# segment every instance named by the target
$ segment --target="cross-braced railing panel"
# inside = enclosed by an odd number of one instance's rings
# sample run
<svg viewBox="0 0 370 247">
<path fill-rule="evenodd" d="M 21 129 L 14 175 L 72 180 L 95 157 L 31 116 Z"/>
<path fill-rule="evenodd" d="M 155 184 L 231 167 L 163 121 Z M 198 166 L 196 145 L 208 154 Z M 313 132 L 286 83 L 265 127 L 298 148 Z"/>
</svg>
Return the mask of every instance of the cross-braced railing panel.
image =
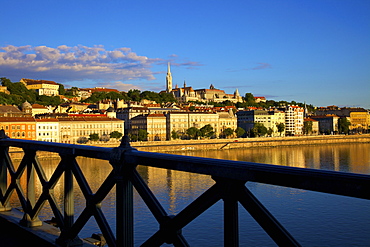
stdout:
<svg viewBox="0 0 370 247">
<path fill-rule="evenodd" d="M 238 203 L 242 206 L 279 246 L 299 246 L 299 244 L 251 192 L 245 185 L 249 181 L 348 196 L 366 199 L 370 199 L 370 176 L 366 175 L 278 166 L 245 162 L 221 160 L 175 155 L 144 152 L 131 148 L 125 137 L 118 148 L 104 148 L 8 139 L 0 140 L 1 155 L 0 164 L 0 196 L 2 208 L 8 209 L 9 198 L 15 189 L 25 213 L 24 221 L 28 222 L 30 226 L 36 226 L 31 222 L 37 222 L 37 217 L 45 202 L 49 202 L 61 232 L 58 243 L 64 245 L 80 243 L 78 235 L 91 217 L 95 219 L 109 246 L 133 246 L 133 189 L 134 187 L 158 223 L 159 229 L 141 245 L 143 246 L 158 246 L 164 243 L 170 243 L 176 246 L 185 246 L 189 245 L 182 233 L 182 229 L 220 200 L 224 202 L 224 246 L 239 246 L 239 240 Z M 176 215 L 169 215 L 136 169 L 138 165 L 148 166 L 201 174 L 210 175 L 216 182 L 202 194 Z M 97 190 L 93 192 L 76 159 L 79 156 L 109 160 L 112 170 Z M 46 151 L 60 154 L 61 160 L 48 181 L 36 155 L 36 151 Z M 116 233 L 113 232 L 101 208 L 101 203 L 115 186 L 116 188 Z M 86 206 L 75 221 L 74 217 L 73 178 L 80 188 L 86 202 Z M 8 146 L 21 147 L 24 151 L 24 156 L 16 171 L 8 154 Z M 54 197 L 54 189 L 60 180 L 64 174 L 64 215 L 60 209 Z M 32 191 L 34 170 L 43 188 L 37 202 Z M 23 192 L 18 180 L 27 170 L 27 193 Z M 6 184 L 6 170 L 9 173 L 11 180 L 7 188 Z"/>
</svg>

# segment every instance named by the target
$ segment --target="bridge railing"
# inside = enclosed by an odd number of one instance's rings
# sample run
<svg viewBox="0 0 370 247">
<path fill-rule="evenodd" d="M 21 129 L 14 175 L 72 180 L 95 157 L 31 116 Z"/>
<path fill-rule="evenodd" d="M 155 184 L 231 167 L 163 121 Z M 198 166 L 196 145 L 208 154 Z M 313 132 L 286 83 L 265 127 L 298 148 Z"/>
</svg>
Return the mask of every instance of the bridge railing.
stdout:
<svg viewBox="0 0 370 247">
<path fill-rule="evenodd" d="M 159 229 L 141 245 L 144 246 L 159 246 L 166 243 L 176 246 L 189 246 L 181 230 L 218 201 L 222 200 L 224 204 L 224 246 L 239 246 L 238 204 L 240 203 L 275 242 L 280 246 L 301 246 L 291 235 L 249 190 L 244 184 L 249 181 L 366 199 L 370 199 L 370 176 L 366 175 L 254 163 L 166 154 L 137 151 L 129 145 L 128 138 L 124 137 L 119 147 L 111 148 L 21 140 L 4 138 L 0 140 L 0 210 L 10 210 L 9 198 L 15 190 L 25 214 L 20 224 L 35 228 L 43 223 L 37 218 L 45 202 L 49 202 L 61 234 L 56 240 L 57 245 L 68 246 L 83 244 L 77 235 L 93 215 L 106 241 L 109 246 L 134 246 L 133 189 L 134 187 L 160 225 Z M 216 183 L 176 215 L 169 216 L 135 168 L 139 165 L 210 175 Z M 108 160 L 112 166 L 112 170 L 98 190 L 93 193 L 76 160 L 78 156 Z M 113 232 L 101 208 L 101 203 L 115 185 L 116 191 L 116 233 Z M 36 155 L 37 150 L 60 154 L 61 160 L 49 180 L 45 175 L 44 171 Z M 77 182 L 86 201 L 86 206 L 76 220 L 74 214 L 73 177 Z M 59 207 L 54 195 L 54 188 L 64 173 L 64 213 Z M 8 153 L 9 147 L 17 147 L 23 149 L 24 155 L 16 170 Z M 37 201 L 35 195 L 35 174 L 41 182 L 42 191 Z M 19 181 L 25 171 L 27 177 L 26 194 L 21 187 Z"/>
</svg>

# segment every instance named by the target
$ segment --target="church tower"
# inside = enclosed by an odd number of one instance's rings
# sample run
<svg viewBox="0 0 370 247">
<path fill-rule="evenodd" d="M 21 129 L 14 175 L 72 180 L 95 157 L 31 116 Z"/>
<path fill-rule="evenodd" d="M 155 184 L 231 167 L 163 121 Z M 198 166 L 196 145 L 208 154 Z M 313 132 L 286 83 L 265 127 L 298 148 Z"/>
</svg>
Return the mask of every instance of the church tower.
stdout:
<svg viewBox="0 0 370 247">
<path fill-rule="evenodd" d="M 168 67 L 166 79 L 166 92 L 169 93 L 172 91 L 172 76 L 170 70 L 170 64 L 168 61 Z"/>
</svg>

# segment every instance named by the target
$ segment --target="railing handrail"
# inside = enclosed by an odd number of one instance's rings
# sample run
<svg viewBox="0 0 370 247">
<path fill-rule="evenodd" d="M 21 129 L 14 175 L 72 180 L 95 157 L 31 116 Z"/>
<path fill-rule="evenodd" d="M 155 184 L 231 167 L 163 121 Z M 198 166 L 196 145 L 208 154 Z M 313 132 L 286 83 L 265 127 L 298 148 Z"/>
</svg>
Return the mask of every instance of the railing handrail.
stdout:
<svg viewBox="0 0 370 247">
<path fill-rule="evenodd" d="M 370 199 L 370 175 L 337 171 L 323 170 L 308 168 L 292 167 L 259 163 L 208 158 L 170 154 L 148 152 L 140 151 L 133 149 L 126 153 L 127 158 L 132 157 L 132 162 L 142 165 L 201 174 L 245 181 L 250 181 L 320 192 L 361 198 L 366 199 Z M 62 154 L 107 160 L 111 159 L 111 152 L 113 148 L 48 142 L 16 139 L 4 139 L 0 141 L 0 146 L 9 146 L 21 148 L 26 148 L 30 150 L 52 152 Z M 317 184 L 315 185 L 307 185 L 304 180 L 309 178 Z M 329 180 L 324 182 L 325 178 Z M 300 181 L 293 181 L 298 179 Z"/>
<path fill-rule="evenodd" d="M 68 245 L 69 241 L 74 241 L 82 228 L 89 218 L 94 215 L 103 234 L 106 238 L 109 246 L 133 246 L 133 217 L 132 190 L 134 186 L 160 225 L 160 229 L 142 245 L 145 246 L 159 245 L 165 242 L 172 243 L 177 246 L 189 246 L 181 233 L 181 229 L 210 207 L 220 199 L 224 200 L 224 246 L 238 246 L 238 208 L 238 201 L 253 217 L 278 245 L 285 246 L 300 246 L 294 239 L 248 189 L 244 184 L 249 181 L 359 198 L 370 199 L 370 175 L 302 168 L 247 162 L 138 151 L 129 145 L 128 138 L 124 137 L 119 147 L 113 148 L 24 140 L 5 138 L 0 138 L 0 152 L 8 157 L 0 157 L 0 190 L 1 194 L 0 207 L 7 208 L 10 196 L 13 190 L 17 190 L 25 215 L 23 220 L 29 226 L 37 226 L 38 213 L 47 199 L 50 203 L 61 229 L 60 244 Z M 168 215 L 136 170 L 136 165 L 141 165 L 207 175 L 212 176 L 216 183 L 178 214 L 173 217 Z M 93 194 L 75 158 L 79 156 L 100 159 L 109 161 L 113 169 L 96 193 Z M 100 208 L 101 202 L 116 184 L 117 233 L 115 238 Z M 61 161 L 48 182 L 36 157 L 36 151 L 43 151 L 57 153 L 61 156 Z M 77 181 L 85 197 L 86 207 L 75 223 L 73 217 L 74 213 L 73 200 L 73 175 Z M 53 195 L 53 189 L 63 172 L 65 181 L 64 216 L 58 208 Z M 13 167 L 7 153 L 9 147 L 23 148 L 25 154 L 17 171 Z M 33 189 L 34 183 L 32 177 L 35 169 L 43 187 L 41 198 L 36 202 Z M 16 181 L 22 174 L 27 169 L 27 199 Z M 11 188 L 6 188 L 6 168 L 11 175 Z"/>
</svg>

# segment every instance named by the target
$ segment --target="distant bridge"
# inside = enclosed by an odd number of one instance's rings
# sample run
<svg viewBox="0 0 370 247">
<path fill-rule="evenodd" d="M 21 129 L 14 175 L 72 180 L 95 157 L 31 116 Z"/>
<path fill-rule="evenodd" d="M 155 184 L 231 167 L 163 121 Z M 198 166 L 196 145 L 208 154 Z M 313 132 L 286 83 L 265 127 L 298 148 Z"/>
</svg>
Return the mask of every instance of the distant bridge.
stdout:
<svg viewBox="0 0 370 247">
<path fill-rule="evenodd" d="M 85 243 L 77 236 L 93 215 L 102 234 L 92 238 L 99 246 L 105 242 L 110 246 L 134 246 L 133 189 L 134 187 L 160 225 L 158 229 L 141 246 L 159 246 L 166 243 L 176 246 L 189 246 L 181 230 L 217 202 L 222 200 L 224 204 L 224 246 L 239 246 L 238 202 L 242 205 L 278 246 L 301 246 L 294 238 L 247 188 L 244 184 L 249 181 L 365 199 L 370 200 L 370 175 L 354 174 L 348 173 L 243 162 L 137 151 L 129 145 L 128 137 L 124 137 L 119 147 L 111 148 L 11 139 L 5 136 L 4 131 L 0 131 L 0 212 L 0 217 L 11 217 L 10 197 L 15 190 L 23 211 L 21 220 L 17 223 L 36 230 L 44 226 L 37 216 L 47 200 L 53 212 L 58 230 L 51 241 L 60 246 L 81 246 Z M 135 169 L 139 165 L 210 175 L 216 183 L 176 215 L 168 215 L 153 193 Z M 113 169 L 96 193 L 93 193 L 76 160 L 79 156 L 110 161 Z M 101 203 L 114 186 L 116 186 L 116 233 L 112 231 L 101 208 Z M 49 180 L 47 178 L 36 154 L 37 150 L 60 154 L 61 160 Z M 74 216 L 73 177 L 77 182 L 85 198 L 86 206 L 76 220 Z M 54 196 L 54 189 L 64 173 L 64 213 L 59 207 Z M 16 170 L 9 155 L 9 147 L 17 147 L 23 149 L 24 155 Z M 42 193 L 36 201 L 35 193 L 35 176 L 41 181 Z M 20 179 L 24 173 L 27 178 L 26 192 L 20 187 Z"/>
</svg>

